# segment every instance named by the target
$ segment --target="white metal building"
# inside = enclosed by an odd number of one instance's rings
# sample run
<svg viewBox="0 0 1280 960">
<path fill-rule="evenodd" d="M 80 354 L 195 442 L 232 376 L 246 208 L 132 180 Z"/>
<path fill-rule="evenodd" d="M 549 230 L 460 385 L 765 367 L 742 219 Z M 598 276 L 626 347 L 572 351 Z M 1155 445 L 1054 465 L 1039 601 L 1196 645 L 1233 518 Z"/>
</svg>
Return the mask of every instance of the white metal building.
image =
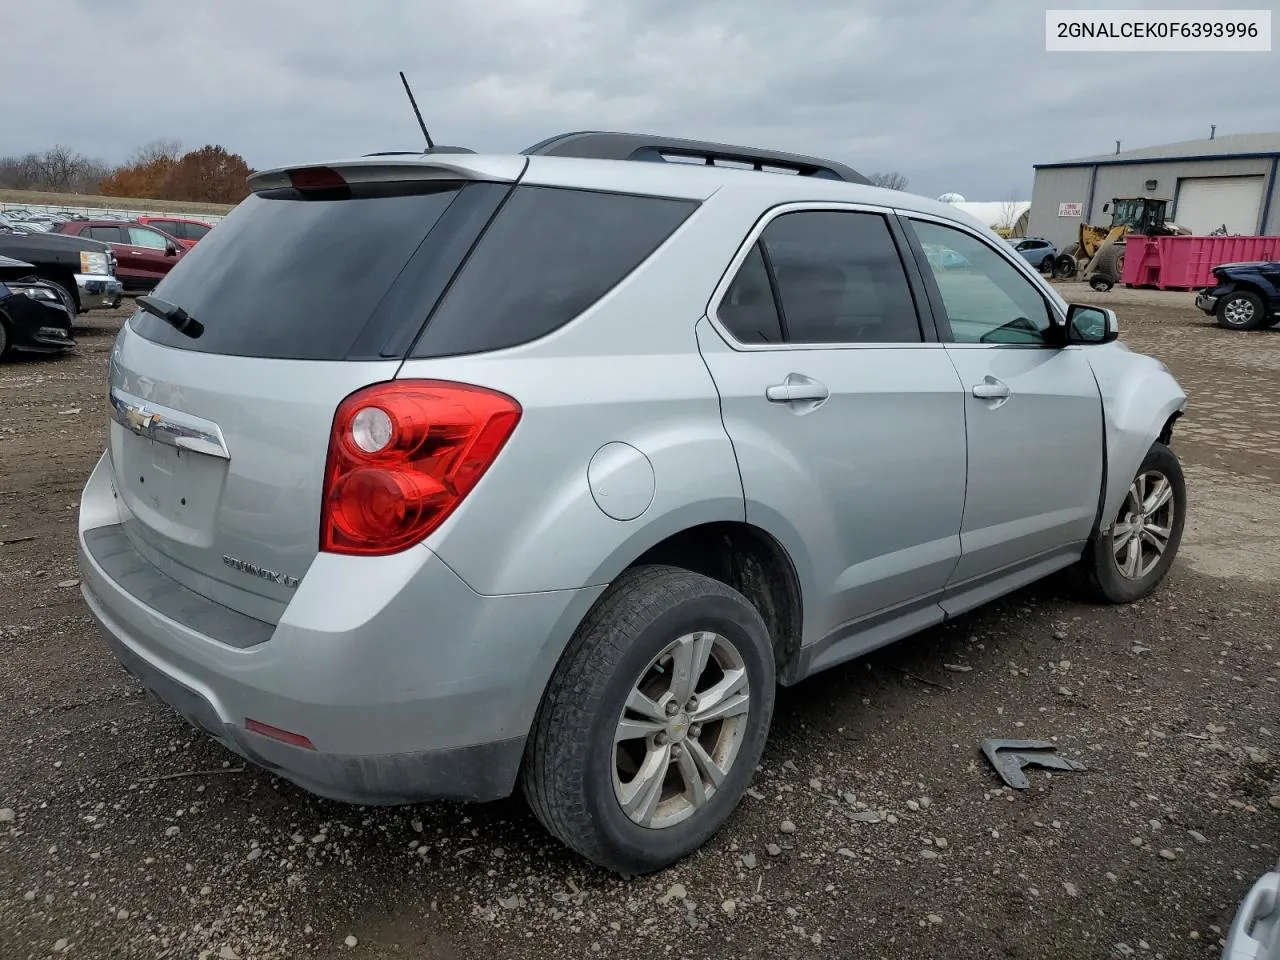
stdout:
<svg viewBox="0 0 1280 960">
<path fill-rule="evenodd" d="M 1280 133 L 1229 135 L 1118 152 L 1066 161 L 1036 164 L 1028 233 L 1048 239 L 1061 247 L 1076 239 L 1080 221 L 1096 224 L 1110 223 L 1110 216 L 1102 211 L 1103 204 L 1118 196 L 1153 196 L 1171 200 L 1168 218 L 1198 234 L 1207 234 L 1224 225 L 1231 234 L 1280 234 L 1280 183 L 1276 174 L 1280 165 Z"/>
</svg>

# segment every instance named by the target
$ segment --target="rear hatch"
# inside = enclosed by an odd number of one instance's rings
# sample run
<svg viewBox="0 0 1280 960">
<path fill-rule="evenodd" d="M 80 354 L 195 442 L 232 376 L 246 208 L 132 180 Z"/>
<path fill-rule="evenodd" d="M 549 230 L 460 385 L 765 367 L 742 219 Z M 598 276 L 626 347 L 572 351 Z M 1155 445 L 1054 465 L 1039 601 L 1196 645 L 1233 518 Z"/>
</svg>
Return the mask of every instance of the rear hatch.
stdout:
<svg viewBox="0 0 1280 960">
<path fill-rule="evenodd" d="M 324 471 L 334 411 L 347 395 L 368 384 L 391 379 L 450 278 L 522 169 L 524 161 L 435 164 L 416 158 L 271 172 L 255 177 L 255 192 L 182 259 L 153 292 L 156 300 L 178 307 L 199 324 L 182 332 L 169 322 L 140 308 L 125 325 L 110 358 L 111 412 L 109 451 L 126 534 L 136 549 L 163 572 L 197 593 L 249 616 L 274 624 L 318 551 Z"/>
</svg>

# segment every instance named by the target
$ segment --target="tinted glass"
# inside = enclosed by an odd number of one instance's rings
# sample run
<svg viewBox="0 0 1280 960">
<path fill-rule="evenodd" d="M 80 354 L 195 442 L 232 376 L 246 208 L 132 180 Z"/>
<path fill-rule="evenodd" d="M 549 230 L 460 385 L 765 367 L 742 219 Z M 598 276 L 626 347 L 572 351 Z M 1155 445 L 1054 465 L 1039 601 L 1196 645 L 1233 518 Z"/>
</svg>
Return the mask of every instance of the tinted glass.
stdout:
<svg viewBox="0 0 1280 960">
<path fill-rule="evenodd" d="M 783 339 L 772 289 L 759 244 L 753 246 L 727 291 L 717 310 L 718 319 L 735 339 L 743 344 L 776 343 Z"/>
<path fill-rule="evenodd" d="M 181 225 L 183 232 L 182 236 L 186 239 L 191 240 L 200 240 L 208 233 L 211 227 L 201 224 L 187 222 Z"/>
<path fill-rule="evenodd" d="M 149 339 L 182 349 L 255 357 L 307 359 L 342 359 L 385 294 L 434 225 L 462 189 L 456 183 L 424 193 L 357 199 L 300 200 L 251 196 L 228 215 L 218 228 L 185 254 L 157 287 L 155 296 L 177 304 L 205 326 L 198 340 L 183 335 L 161 320 L 141 311 L 133 316 L 133 329 Z M 424 314 L 407 320 L 419 324 Z"/>
<path fill-rule="evenodd" d="M 141 227 L 129 226 L 128 231 L 130 244 L 141 247 L 160 250 L 165 250 L 170 241 L 157 231 Z"/>
<path fill-rule="evenodd" d="M 185 225 L 177 221 L 150 220 L 149 225 L 157 229 L 174 238 L 182 238 L 183 234 L 182 230 Z"/>
<path fill-rule="evenodd" d="M 1031 281 L 987 244 L 967 233 L 938 224 L 918 221 L 913 224 L 940 292 L 955 342 L 964 343 L 1040 344 L 1047 342 L 1044 333 L 1050 326 L 1050 316 L 1045 299 Z"/>
<path fill-rule="evenodd" d="M 627 276 L 661 245 L 697 206 L 694 202 L 525 185 L 514 190 L 477 246 L 436 311 L 412 353 L 416 357 L 443 356 L 488 351 L 530 342 L 554 331 L 582 313 Z"/>
<path fill-rule="evenodd" d="M 123 231 L 120 227 L 110 226 L 92 226 L 85 229 L 84 233 L 90 238 L 99 241 L 111 243 L 123 243 L 125 240 Z"/>
<path fill-rule="evenodd" d="M 922 338 L 914 302 L 898 251 L 884 217 L 869 213 L 817 211 L 785 214 L 772 221 L 761 236 L 775 273 L 788 341 L 798 343 L 879 343 L 920 342 Z"/>
</svg>

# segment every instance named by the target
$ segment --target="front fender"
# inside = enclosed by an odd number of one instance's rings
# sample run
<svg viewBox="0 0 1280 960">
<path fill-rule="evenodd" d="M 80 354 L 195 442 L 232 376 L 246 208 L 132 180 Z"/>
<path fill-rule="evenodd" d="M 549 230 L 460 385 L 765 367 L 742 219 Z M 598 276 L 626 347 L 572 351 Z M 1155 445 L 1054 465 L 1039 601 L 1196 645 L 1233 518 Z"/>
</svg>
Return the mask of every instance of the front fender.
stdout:
<svg viewBox="0 0 1280 960">
<path fill-rule="evenodd" d="M 1159 360 L 1132 351 L 1125 344 L 1116 343 L 1089 349 L 1089 361 L 1099 388 L 1103 405 L 1107 471 L 1097 530 L 1103 530 L 1113 522 L 1142 461 L 1151 447 L 1161 435 L 1170 419 L 1185 410 L 1188 397 L 1168 368 Z"/>
</svg>

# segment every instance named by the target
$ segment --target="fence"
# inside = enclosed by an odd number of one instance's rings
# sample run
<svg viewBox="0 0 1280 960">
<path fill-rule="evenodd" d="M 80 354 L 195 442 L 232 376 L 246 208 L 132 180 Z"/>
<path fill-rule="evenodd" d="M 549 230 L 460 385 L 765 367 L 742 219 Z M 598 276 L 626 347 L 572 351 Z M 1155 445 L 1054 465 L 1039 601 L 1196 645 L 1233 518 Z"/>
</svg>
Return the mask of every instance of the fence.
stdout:
<svg viewBox="0 0 1280 960">
<path fill-rule="evenodd" d="M 188 213 L 177 210 L 146 210 L 65 205 L 46 205 L 0 202 L 0 215 L 11 211 L 15 213 L 24 212 L 33 214 L 68 215 L 81 215 L 90 219 L 107 218 L 117 218 L 135 221 L 140 216 L 161 217 L 172 217 L 192 219 L 214 225 L 223 219 L 223 215 L 212 215 L 201 213 Z"/>
</svg>

